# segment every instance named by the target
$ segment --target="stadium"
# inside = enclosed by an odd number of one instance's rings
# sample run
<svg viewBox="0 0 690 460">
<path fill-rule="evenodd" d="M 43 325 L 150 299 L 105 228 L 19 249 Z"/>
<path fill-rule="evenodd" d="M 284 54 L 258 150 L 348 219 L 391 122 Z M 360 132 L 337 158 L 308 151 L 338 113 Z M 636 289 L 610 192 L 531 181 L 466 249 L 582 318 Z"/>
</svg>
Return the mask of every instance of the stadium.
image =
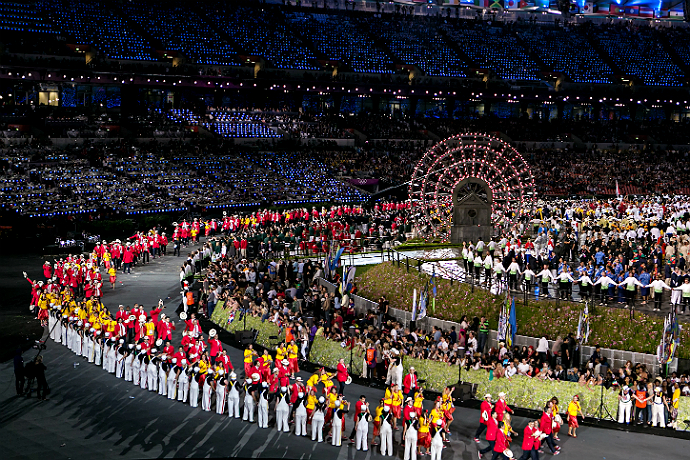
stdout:
<svg viewBox="0 0 690 460">
<path fill-rule="evenodd" d="M 453 458 L 651 458 L 683 456 L 690 426 L 690 177 L 690 35 L 688 2 L 675 0 L 448 0 L 340 1 L 0 0 L 0 290 L 0 373 L 3 383 L 0 440 L 9 458 L 76 457 L 384 458 L 447 460 Z"/>
</svg>

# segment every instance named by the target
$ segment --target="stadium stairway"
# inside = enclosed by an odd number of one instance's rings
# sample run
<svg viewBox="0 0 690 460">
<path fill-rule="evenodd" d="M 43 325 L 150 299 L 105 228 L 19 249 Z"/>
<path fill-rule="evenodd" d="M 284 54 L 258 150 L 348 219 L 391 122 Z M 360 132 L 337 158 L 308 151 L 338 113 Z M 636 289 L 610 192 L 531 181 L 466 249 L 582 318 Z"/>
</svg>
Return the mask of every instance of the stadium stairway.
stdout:
<svg viewBox="0 0 690 460">
<path fill-rule="evenodd" d="M 443 38 L 444 42 L 457 53 L 457 55 L 467 63 L 469 69 L 473 68 L 478 69 L 482 67 L 467 55 L 461 47 L 452 39 L 448 36 L 446 30 L 442 27 L 438 27 L 437 31 L 439 35 Z"/>
<path fill-rule="evenodd" d="M 150 51 L 154 57 L 158 57 L 156 51 L 157 50 L 165 50 L 166 48 L 159 40 L 149 33 L 150 32 L 134 20 L 122 10 L 122 6 L 118 4 L 112 4 L 108 7 L 111 12 L 121 17 L 125 21 L 129 28 L 148 41 L 152 48 Z"/>
<path fill-rule="evenodd" d="M 664 33 L 660 33 L 656 36 L 666 51 L 669 55 L 673 63 L 679 67 L 683 72 L 686 78 L 690 78 L 690 67 L 687 66 L 683 60 L 678 54 L 675 48 L 672 46 L 667 37 Z"/>
<path fill-rule="evenodd" d="M 584 33 L 585 38 L 592 47 L 601 57 L 605 64 L 609 66 L 614 75 L 621 75 L 624 73 L 621 69 L 611 57 L 603 48 L 595 37 L 594 34 Z"/>
</svg>

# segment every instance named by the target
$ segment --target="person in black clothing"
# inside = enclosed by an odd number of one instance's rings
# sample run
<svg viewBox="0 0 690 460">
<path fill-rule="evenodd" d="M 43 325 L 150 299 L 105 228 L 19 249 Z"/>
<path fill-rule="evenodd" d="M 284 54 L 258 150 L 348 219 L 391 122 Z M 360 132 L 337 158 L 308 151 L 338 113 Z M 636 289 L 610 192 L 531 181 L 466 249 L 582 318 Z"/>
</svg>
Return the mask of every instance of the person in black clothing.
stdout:
<svg viewBox="0 0 690 460">
<path fill-rule="evenodd" d="M 24 367 L 24 360 L 22 356 L 22 351 L 21 347 L 17 347 L 16 353 L 14 359 L 14 364 L 15 382 L 17 395 L 22 395 L 24 391 L 25 370 Z"/>
<path fill-rule="evenodd" d="M 33 378 L 35 378 L 37 383 L 37 397 L 42 400 L 47 400 L 48 387 L 45 375 L 47 368 L 43 363 L 43 359 L 42 355 L 38 355 L 35 359 L 33 367 Z"/>
<path fill-rule="evenodd" d="M 26 396 L 30 398 L 32 389 L 31 391 L 35 377 L 34 368 L 35 370 L 35 360 L 32 360 L 25 364 L 24 370 L 24 374 L 26 385 Z"/>
</svg>

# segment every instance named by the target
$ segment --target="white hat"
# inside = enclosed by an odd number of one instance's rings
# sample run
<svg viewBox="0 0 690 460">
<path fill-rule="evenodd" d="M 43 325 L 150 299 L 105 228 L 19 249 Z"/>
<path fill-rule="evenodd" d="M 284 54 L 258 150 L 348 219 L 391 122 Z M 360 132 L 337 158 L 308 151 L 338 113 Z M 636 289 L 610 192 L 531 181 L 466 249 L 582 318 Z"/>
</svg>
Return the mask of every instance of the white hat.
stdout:
<svg viewBox="0 0 690 460">
<path fill-rule="evenodd" d="M 341 404 L 340 401 L 336 400 L 334 404 L 336 408 L 337 407 L 340 407 Z"/>
<path fill-rule="evenodd" d="M 506 393 L 504 392 L 499 392 L 498 397 L 501 398 L 506 396 Z"/>
<path fill-rule="evenodd" d="M 197 366 L 195 366 L 193 370 L 195 373 L 200 371 L 200 368 Z"/>
<path fill-rule="evenodd" d="M 318 399 L 319 403 L 323 403 L 325 402 L 325 398 L 322 396 L 321 395 Z"/>
<path fill-rule="evenodd" d="M 281 386 L 280 390 L 283 392 L 287 391 L 287 387 L 283 386 Z"/>
<path fill-rule="evenodd" d="M 251 373 L 252 380 L 257 381 L 261 380 L 260 379 L 260 375 L 257 373 L 253 373 L 252 375 Z"/>
<path fill-rule="evenodd" d="M 124 339 L 120 339 L 119 342 L 121 344 L 122 344 L 126 341 Z"/>
<path fill-rule="evenodd" d="M 300 376 L 296 377 L 296 381 L 299 382 L 303 381 L 302 380 L 302 377 L 298 377 Z"/>
<path fill-rule="evenodd" d="M 437 418 L 436 424 L 437 426 L 441 426 L 443 422 L 443 421 L 440 417 L 438 420 Z"/>
<path fill-rule="evenodd" d="M 268 382 L 264 381 L 263 383 L 262 381 L 262 387 L 267 388 L 268 386 Z"/>
<path fill-rule="evenodd" d="M 304 396 L 304 393 L 301 391 L 298 392 L 298 397 L 301 398 L 305 397 Z"/>
<path fill-rule="evenodd" d="M 156 340 L 155 345 L 159 347 L 163 344 L 163 340 L 159 338 L 159 339 Z"/>
<path fill-rule="evenodd" d="M 388 412 L 390 411 L 390 407 L 388 406 L 384 406 L 384 412 Z"/>
<path fill-rule="evenodd" d="M 172 363 L 177 363 L 177 358 L 173 358 L 172 361 Z"/>
<path fill-rule="evenodd" d="M 655 392 L 661 392 L 662 390 L 662 388 L 660 387 L 655 387 Z"/>
<path fill-rule="evenodd" d="M 492 395 L 487 393 L 487 394 L 484 395 L 484 399 L 488 399 L 492 398 Z"/>
<path fill-rule="evenodd" d="M 218 332 L 214 329 L 210 329 L 209 332 L 209 337 L 214 337 L 217 333 Z"/>
<path fill-rule="evenodd" d="M 232 380 L 236 380 L 237 376 L 236 373 L 232 372 L 230 375 L 230 379 Z"/>
<path fill-rule="evenodd" d="M 284 365 L 289 365 L 289 361 L 286 359 L 284 359 L 280 362 Z"/>
<path fill-rule="evenodd" d="M 225 373 L 224 369 L 219 369 L 218 372 L 219 375 L 223 375 Z"/>
<path fill-rule="evenodd" d="M 141 314 L 140 316 L 139 314 L 139 321 L 146 321 L 146 316 L 145 314 Z"/>
<path fill-rule="evenodd" d="M 209 368 L 208 370 L 207 368 L 207 373 L 209 374 L 213 374 L 214 372 L 215 371 L 211 368 Z"/>
<path fill-rule="evenodd" d="M 364 405 L 362 405 L 361 408 L 361 412 L 365 412 L 367 409 L 368 408 Z"/>
</svg>

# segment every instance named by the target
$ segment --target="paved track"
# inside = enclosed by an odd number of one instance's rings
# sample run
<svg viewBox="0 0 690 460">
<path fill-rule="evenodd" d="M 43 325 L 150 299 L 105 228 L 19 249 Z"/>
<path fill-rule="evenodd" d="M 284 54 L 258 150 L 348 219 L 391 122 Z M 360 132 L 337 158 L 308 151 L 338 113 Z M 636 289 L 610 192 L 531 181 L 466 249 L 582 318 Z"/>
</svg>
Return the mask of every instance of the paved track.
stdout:
<svg viewBox="0 0 690 460">
<path fill-rule="evenodd" d="M 357 452 L 348 442 L 339 447 L 314 443 L 307 438 L 297 438 L 293 434 L 277 433 L 272 425 L 266 430 L 258 429 L 256 425 L 205 412 L 141 389 L 85 362 L 64 347 L 50 342 L 43 355 L 52 392 L 49 402 L 15 396 L 11 361 L 0 365 L 0 443 L 3 460 L 26 458 L 48 458 L 53 459 L 185 457 L 306 458 L 333 460 L 383 458 L 377 451 Z M 563 437 L 561 459 L 653 459 L 671 456 L 686 458 L 689 441 L 646 434 L 582 427 L 576 440 Z M 114 311 L 120 303 L 131 306 L 135 302 L 143 303 L 148 310 L 163 296 L 168 306 L 166 313 L 177 319 L 174 308 L 179 302 L 177 275 L 182 258 L 166 257 L 145 267 L 137 268 L 132 275 L 119 275 L 120 283 L 114 292 L 105 292 L 104 303 Z M 460 407 L 456 410 L 452 441 L 443 453 L 443 460 L 454 458 L 467 460 L 477 458 L 477 447 L 471 439 L 478 419 L 478 410 Z M 381 397 L 382 391 L 353 384 L 346 388 L 346 397 L 353 402 L 363 393 L 372 403 Z M 229 352 L 234 365 L 241 367 L 241 351 L 230 347 Z M 523 418 L 515 417 L 516 430 L 521 434 L 525 423 Z M 514 453 L 520 454 L 519 439 L 513 443 Z M 395 457 L 402 458 L 403 451 L 396 444 Z M 350 417 L 346 423 L 348 434 L 353 424 Z M 25 356 L 26 361 L 33 356 L 31 349 Z M 400 431 L 394 435 L 399 441 Z"/>
</svg>

